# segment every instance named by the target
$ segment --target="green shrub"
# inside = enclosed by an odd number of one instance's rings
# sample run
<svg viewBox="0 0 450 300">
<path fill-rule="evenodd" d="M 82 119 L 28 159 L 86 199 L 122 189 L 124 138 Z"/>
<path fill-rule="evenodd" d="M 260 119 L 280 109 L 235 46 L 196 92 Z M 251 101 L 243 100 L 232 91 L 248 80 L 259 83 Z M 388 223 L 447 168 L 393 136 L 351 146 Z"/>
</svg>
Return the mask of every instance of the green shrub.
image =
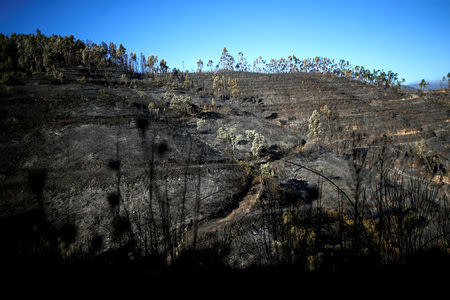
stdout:
<svg viewBox="0 0 450 300">
<path fill-rule="evenodd" d="M 309 119 L 309 130 L 308 137 L 311 138 L 317 138 L 322 132 L 322 128 L 321 124 L 320 115 L 317 110 L 314 110 L 312 114 Z"/>
<path fill-rule="evenodd" d="M 3 72 L 1 76 L 0 84 L 5 85 L 12 85 L 17 83 L 18 81 L 18 79 L 15 73 L 13 72 Z"/>
<path fill-rule="evenodd" d="M 239 135 L 236 135 L 236 131 L 237 129 L 235 127 L 229 128 L 223 126 L 219 128 L 217 132 L 217 136 L 218 138 L 232 147 L 232 150 L 234 150 L 238 144 L 238 142 L 242 139 L 242 135 L 238 134 Z"/>
<path fill-rule="evenodd" d="M 86 82 L 86 77 L 84 76 L 79 77 L 77 78 L 77 82 L 81 84 L 85 84 Z"/>
<path fill-rule="evenodd" d="M 262 134 L 259 133 L 254 130 L 246 130 L 245 132 L 248 139 L 252 141 L 251 151 L 254 156 L 258 156 L 266 145 L 265 138 Z"/>
</svg>

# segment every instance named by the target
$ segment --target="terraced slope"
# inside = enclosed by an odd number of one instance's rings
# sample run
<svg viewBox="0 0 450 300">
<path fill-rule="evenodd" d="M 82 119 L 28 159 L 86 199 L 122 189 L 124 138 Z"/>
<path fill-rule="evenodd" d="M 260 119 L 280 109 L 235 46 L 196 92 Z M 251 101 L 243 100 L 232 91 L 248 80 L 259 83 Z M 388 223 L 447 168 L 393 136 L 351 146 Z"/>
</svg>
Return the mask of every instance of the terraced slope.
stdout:
<svg viewBox="0 0 450 300">
<path fill-rule="evenodd" d="M 428 92 L 421 96 L 404 92 L 397 92 L 393 89 L 374 86 L 356 81 L 352 81 L 342 78 L 334 78 L 328 75 L 299 73 L 295 74 L 267 74 L 239 73 L 229 74 L 225 72 L 221 74 L 227 77 L 237 77 L 242 99 L 233 104 L 260 117 L 277 116 L 272 118 L 272 122 L 300 133 L 305 136 L 308 130 L 308 120 L 313 110 L 317 110 L 326 105 L 339 116 L 339 126 L 343 132 L 360 131 L 371 137 L 380 136 L 385 133 L 394 138 L 395 143 L 414 142 L 424 138 L 430 146 L 440 154 L 448 159 L 448 136 L 449 104 L 448 93 Z M 195 77 L 196 86 L 204 86 L 212 94 L 212 74 L 202 74 Z M 432 100 L 435 96 L 443 98 L 439 101 Z M 341 138 L 349 137 L 345 133 Z"/>
<path fill-rule="evenodd" d="M 187 107 L 174 105 L 164 96 L 169 87 L 156 87 L 143 80 L 133 88 L 120 82 L 119 78 L 104 80 L 96 75 L 83 84 L 70 81 L 65 84 L 52 84 L 34 79 L 23 85 L 5 89 L 0 100 L 1 202 L 0 216 L 6 225 L 33 211 L 38 211 L 41 217 L 32 219 L 12 238 L 15 242 L 35 233 L 29 231 L 34 226 L 50 226 L 62 243 L 59 247 L 67 253 L 74 250 L 99 255 L 122 249 L 132 240 L 144 255 L 154 252 L 154 246 L 175 254 L 171 249 L 183 248 L 221 234 L 237 224 L 241 225 L 228 258 L 230 264 L 242 267 L 253 263 L 256 256 L 243 262 L 240 256 L 241 246 L 252 241 L 251 224 L 267 213 L 258 204 L 268 192 L 263 180 L 249 171 L 269 166 L 282 194 L 296 188 L 301 202 L 300 209 L 309 208 L 318 195 L 327 209 L 337 209 L 341 194 L 336 192 L 336 185 L 347 195 L 355 195 L 355 176 L 346 152 L 354 141 L 353 132 L 361 133 L 358 147 L 380 147 L 383 133 L 392 138 L 391 144 L 403 160 L 406 149 L 424 138 L 429 150 L 438 157 L 440 179 L 435 182 L 444 194 L 448 193 L 449 145 L 449 93 L 430 92 L 421 96 L 320 74 L 264 74 L 223 72 L 224 76 L 238 78 L 240 96 L 234 99 L 216 99 L 216 107 L 210 106 L 213 95 L 211 73 L 191 74 L 194 84 L 193 90 L 174 90 L 175 95 L 191 97 Z M 317 142 L 307 137 L 309 116 L 327 104 L 334 115 Z M 264 136 L 265 150 L 259 155 L 251 155 L 252 142 L 246 135 L 246 130 L 254 130 Z M 236 144 L 231 145 L 218 138 L 218 128 L 235 128 L 236 135 L 241 135 Z M 423 174 L 423 167 L 409 163 L 393 171 L 415 178 Z M 335 185 L 322 181 L 317 175 L 294 165 L 289 161 L 305 165 L 326 175 Z M 74 228 L 67 237 L 67 223 Z M 264 232 L 254 233 L 259 239 Z"/>
<path fill-rule="evenodd" d="M 412 93 L 372 85 L 342 78 L 335 78 L 329 75 L 315 74 L 270 74 L 238 73 L 230 74 L 225 72 L 218 75 L 238 78 L 240 93 L 242 98 L 231 102 L 233 107 L 247 112 L 259 118 L 267 120 L 292 132 L 297 132 L 302 136 L 307 137 L 309 118 L 314 110 L 319 110 L 326 105 L 331 110 L 333 117 L 323 130 L 325 132 L 322 139 L 326 144 L 335 149 L 344 148 L 350 143 L 354 132 L 362 134 L 364 138 L 361 143 L 367 146 L 379 145 L 382 136 L 387 134 L 392 144 L 398 146 L 399 151 L 405 151 L 424 139 L 428 150 L 438 157 L 445 170 L 449 168 L 449 127 L 450 107 L 448 91 L 427 92 L 420 96 Z M 213 93 L 212 88 L 212 74 L 197 74 L 194 80 L 197 86 L 204 86 L 209 93 Z"/>
</svg>

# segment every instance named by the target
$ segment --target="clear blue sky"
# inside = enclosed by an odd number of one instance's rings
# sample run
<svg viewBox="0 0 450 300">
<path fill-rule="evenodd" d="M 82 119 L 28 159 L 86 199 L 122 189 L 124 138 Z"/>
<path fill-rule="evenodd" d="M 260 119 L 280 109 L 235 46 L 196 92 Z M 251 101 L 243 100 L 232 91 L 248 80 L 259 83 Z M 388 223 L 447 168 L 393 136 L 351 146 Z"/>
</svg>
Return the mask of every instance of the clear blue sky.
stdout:
<svg viewBox="0 0 450 300">
<path fill-rule="evenodd" d="M 216 63 L 224 46 L 236 57 L 241 50 L 250 62 L 260 55 L 267 59 L 283 57 L 293 54 L 301 58 L 321 56 L 337 59 L 343 58 L 356 65 L 395 71 L 409 83 L 423 78 L 430 80 L 440 79 L 450 71 L 450 0 L 438 1 L 397 1 L 393 0 L 325 1 L 318 0 L 302 1 L 233 1 L 169 1 L 113 1 L 80 0 L 74 1 L 0 0 L 0 32 L 4 34 L 16 33 L 34 33 L 38 27 L 44 34 L 72 35 L 83 40 L 123 43 L 127 50 L 148 55 L 152 54 L 165 59 L 170 67 L 181 68 L 184 61 L 185 69 L 194 70 L 195 63 L 200 57 L 205 63 L 210 58 Z"/>
</svg>

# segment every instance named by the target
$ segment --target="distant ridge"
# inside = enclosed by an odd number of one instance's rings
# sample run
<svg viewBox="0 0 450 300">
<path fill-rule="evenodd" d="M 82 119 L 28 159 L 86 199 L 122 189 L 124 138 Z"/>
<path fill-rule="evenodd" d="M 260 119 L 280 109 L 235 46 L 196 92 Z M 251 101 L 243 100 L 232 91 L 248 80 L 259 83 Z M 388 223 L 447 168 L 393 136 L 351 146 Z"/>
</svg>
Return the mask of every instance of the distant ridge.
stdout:
<svg viewBox="0 0 450 300">
<path fill-rule="evenodd" d="M 406 91 L 409 92 L 413 92 L 411 93 L 417 92 L 418 88 L 416 87 L 414 87 L 410 85 L 402 85 L 401 88 Z"/>
<path fill-rule="evenodd" d="M 443 83 L 442 82 L 441 80 L 432 80 L 426 82 L 429 83 L 429 84 L 425 90 L 434 90 L 448 87 L 447 82 Z M 404 87 L 409 87 L 414 89 L 412 90 L 416 90 L 419 89 L 419 83 L 421 82 L 417 82 L 415 83 L 410 83 L 403 86 Z"/>
</svg>

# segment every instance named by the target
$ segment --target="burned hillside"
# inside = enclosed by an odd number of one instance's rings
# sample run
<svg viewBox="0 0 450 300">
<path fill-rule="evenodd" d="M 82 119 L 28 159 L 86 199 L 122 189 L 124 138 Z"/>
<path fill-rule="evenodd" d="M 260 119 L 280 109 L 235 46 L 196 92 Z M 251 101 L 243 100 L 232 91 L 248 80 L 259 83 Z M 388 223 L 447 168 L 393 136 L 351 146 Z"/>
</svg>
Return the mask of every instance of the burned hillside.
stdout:
<svg viewBox="0 0 450 300">
<path fill-rule="evenodd" d="M 168 72 L 140 73 L 111 65 L 70 67 L 62 65 L 55 76 L 44 69 L 22 76 L 15 82 L 5 80 L 1 87 L 0 110 L 1 186 L 1 238 L 4 245 L 0 258 L 5 263 L 35 261 L 60 264 L 79 262 L 142 264 L 150 268 L 229 268 L 233 270 L 286 266 L 302 271 L 342 270 L 396 265 L 415 266 L 430 253 L 448 263 L 449 237 L 448 199 L 449 187 L 449 89 L 412 94 L 392 84 L 380 84 L 320 71 L 273 73 L 223 70 L 215 72 Z"/>
</svg>

